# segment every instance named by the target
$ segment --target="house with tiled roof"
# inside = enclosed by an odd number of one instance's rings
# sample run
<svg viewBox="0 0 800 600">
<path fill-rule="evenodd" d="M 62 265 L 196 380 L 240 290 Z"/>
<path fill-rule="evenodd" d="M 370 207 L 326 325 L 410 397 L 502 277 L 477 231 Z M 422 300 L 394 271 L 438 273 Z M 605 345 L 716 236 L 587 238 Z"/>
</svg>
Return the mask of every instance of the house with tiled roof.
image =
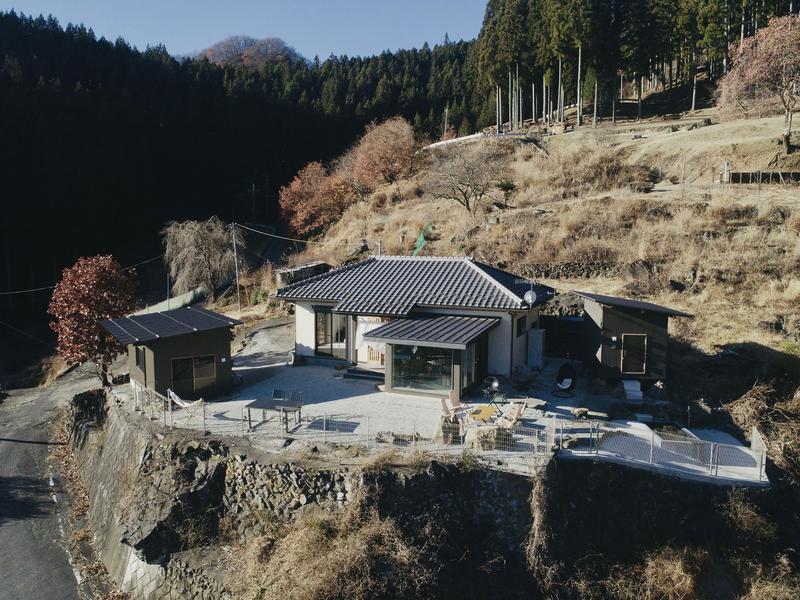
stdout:
<svg viewBox="0 0 800 600">
<path fill-rule="evenodd" d="M 551 299 L 554 293 L 552 289 L 466 257 L 421 257 L 375 256 L 294 283 L 279 290 L 276 297 L 295 303 L 295 353 L 299 356 L 329 358 L 347 362 L 385 381 L 386 390 L 439 396 L 453 389 L 459 393 L 480 383 L 488 374 L 508 376 L 518 367 L 528 364 L 543 353 L 543 338 L 539 326 L 539 307 Z"/>
</svg>

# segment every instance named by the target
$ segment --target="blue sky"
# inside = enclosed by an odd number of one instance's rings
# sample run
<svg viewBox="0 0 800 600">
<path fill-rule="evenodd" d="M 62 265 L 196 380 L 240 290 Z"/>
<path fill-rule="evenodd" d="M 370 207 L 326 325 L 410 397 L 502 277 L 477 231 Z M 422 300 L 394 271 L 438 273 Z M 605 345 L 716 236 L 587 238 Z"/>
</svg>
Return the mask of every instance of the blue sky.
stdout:
<svg viewBox="0 0 800 600">
<path fill-rule="evenodd" d="M 308 58 L 318 55 L 323 59 L 331 54 L 370 55 L 388 49 L 419 47 L 426 41 L 431 45 L 441 42 L 447 32 L 451 40 L 470 39 L 477 36 L 487 0 L 213 0 L 0 0 L 0 10 L 14 9 L 27 14 L 53 14 L 62 25 L 80 23 L 92 28 L 97 35 L 113 40 L 120 36 L 142 50 L 149 44 L 164 43 L 171 54 L 184 54 L 200 50 L 230 35 L 241 34 L 257 37 L 280 37 Z"/>
</svg>

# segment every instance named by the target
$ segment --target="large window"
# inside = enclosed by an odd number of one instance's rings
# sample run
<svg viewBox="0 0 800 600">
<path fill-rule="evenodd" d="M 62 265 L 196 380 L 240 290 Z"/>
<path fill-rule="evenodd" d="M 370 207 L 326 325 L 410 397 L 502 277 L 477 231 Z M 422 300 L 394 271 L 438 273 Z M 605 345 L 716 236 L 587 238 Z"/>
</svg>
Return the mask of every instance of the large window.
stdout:
<svg viewBox="0 0 800 600">
<path fill-rule="evenodd" d="M 393 345 L 392 382 L 393 387 L 426 390 L 448 390 L 453 389 L 453 350 L 447 349 L 406 345 Z"/>
<path fill-rule="evenodd" d="M 316 354 L 322 356 L 327 356 L 343 360 L 347 360 L 347 316 L 333 313 L 328 311 L 317 309 L 315 312 L 315 336 Z"/>
<path fill-rule="evenodd" d="M 172 391 L 182 398 L 198 398 L 204 395 L 212 395 L 215 389 L 216 377 L 216 363 L 214 354 L 201 356 L 172 359 Z"/>
</svg>

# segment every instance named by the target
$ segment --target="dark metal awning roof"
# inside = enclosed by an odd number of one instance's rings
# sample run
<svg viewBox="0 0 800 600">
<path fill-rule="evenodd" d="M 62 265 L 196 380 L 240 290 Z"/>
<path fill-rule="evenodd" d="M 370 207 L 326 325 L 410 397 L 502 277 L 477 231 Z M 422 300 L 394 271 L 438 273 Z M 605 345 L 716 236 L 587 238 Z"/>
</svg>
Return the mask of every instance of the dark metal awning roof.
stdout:
<svg viewBox="0 0 800 600">
<path fill-rule="evenodd" d="M 146 343 L 157 339 L 173 337 L 186 334 L 223 328 L 229 328 L 243 323 L 218 313 L 204 309 L 191 306 L 173 310 L 136 315 L 101 321 L 100 324 L 122 345 Z"/>
<path fill-rule="evenodd" d="M 396 319 L 371 331 L 364 335 L 364 339 L 368 341 L 397 344 L 410 344 L 434 347 L 457 349 L 465 349 L 468 344 L 497 325 L 501 320 L 496 317 L 484 317 L 441 315 L 422 315 L 417 317 Z"/>
<path fill-rule="evenodd" d="M 578 291 L 574 291 L 573 293 L 583 298 L 591 300 L 607 306 L 614 306 L 622 308 L 665 314 L 669 316 L 691 318 L 691 314 L 678 310 L 647 302 L 623 298 Z"/>
</svg>

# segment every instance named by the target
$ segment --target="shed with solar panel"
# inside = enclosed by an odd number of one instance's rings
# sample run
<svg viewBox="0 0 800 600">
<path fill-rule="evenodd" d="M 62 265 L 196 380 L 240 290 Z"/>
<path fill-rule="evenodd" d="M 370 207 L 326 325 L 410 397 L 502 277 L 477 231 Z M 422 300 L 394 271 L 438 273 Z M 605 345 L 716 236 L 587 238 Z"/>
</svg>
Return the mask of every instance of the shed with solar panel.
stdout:
<svg viewBox="0 0 800 600">
<path fill-rule="evenodd" d="M 143 387 L 165 395 L 171 390 L 183 399 L 212 398 L 229 391 L 232 383 L 231 370 L 231 342 L 234 328 L 242 322 L 200 307 L 190 306 L 173 310 L 141 314 L 101 321 L 101 325 L 121 344 L 127 347 L 130 377 L 133 387 Z"/>
</svg>

